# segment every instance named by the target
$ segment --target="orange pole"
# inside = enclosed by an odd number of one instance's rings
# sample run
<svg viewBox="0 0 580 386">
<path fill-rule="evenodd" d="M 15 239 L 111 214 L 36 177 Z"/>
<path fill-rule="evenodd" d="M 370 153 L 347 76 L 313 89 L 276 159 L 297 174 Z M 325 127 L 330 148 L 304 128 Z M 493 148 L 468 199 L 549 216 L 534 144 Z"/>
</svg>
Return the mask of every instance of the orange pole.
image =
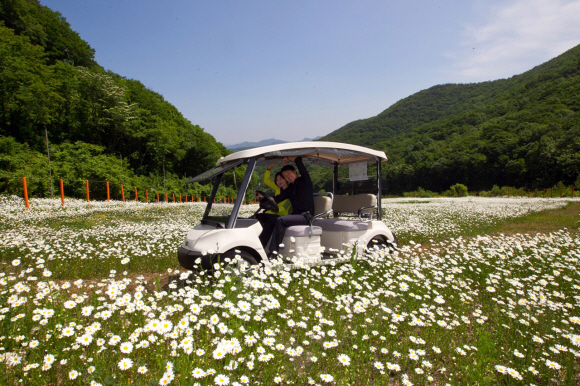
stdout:
<svg viewBox="0 0 580 386">
<path fill-rule="evenodd" d="M 168 202 L 168 195 L 169 194 L 165 193 L 166 202 Z"/>
<path fill-rule="evenodd" d="M 87 202 L 89 202 L 89 182 L 90 181 L 86 180 L 86 190 Z"/>
<path fill-rule="evenodd" d="M 107 200 L 109 203 L 110 199 L 109 183 L 109 182 L 107 180 L 106 184 L 107 196 Z"/>
<path fill-rule="evenodd" d="M 182 203 L 182 198 L 180 193 L 179 198 L 180 203 Z"/>
<path fill-rule="evenodd" d="M 23 177 L 23 184 L 24 196 L 26 208 L 29 209 L 29 203 L 27 190 L 26 177 Z"/>
<path fill-rule="evenodd" d="M 148 199 L 148 190 L 145 191 L 146 197 L 146 202 L 148 203 L 149 202 Z"/>
<path fill-rule="evenodd" d="M 125 202 L 125 199 L 123 186 L 121 183 L 120 188 L 121 186 L 122 201 Z"/>
<path fill-rule="evenodd" d="M 135 193 L 135 201 L 138 201 L 138 196 L 137 189 L 138 188 L 134 187 Z"/>
<path fill-rule="evenodd" d="M 64 207 L 64 196 L 63 185 L 63 181 L 61 178 L 59 183 L 60 187 L 60 190 L 62 206 Z"/>
<path fill-rule="evenodd" d="M 185 201 L 187 204 L 188 200 L 187 198 L 188 198 L 187 194 L 186 193 L 185 197 Z"/>
<path fill-rule="evenodd" d="M 174 193 L 172 194 L 173 198 L 173 202 L 175 203 L 175 194 Z"/>
<path fill-rule="evenodd" d="M 206 202 L 206 197 L 204 195 L 204 202 Z"/>
<path fill-rule="evenodd" d="M 159 203 L 159 192 L 157 191 L 156 193 L 157 203 Z"/>
</svg>

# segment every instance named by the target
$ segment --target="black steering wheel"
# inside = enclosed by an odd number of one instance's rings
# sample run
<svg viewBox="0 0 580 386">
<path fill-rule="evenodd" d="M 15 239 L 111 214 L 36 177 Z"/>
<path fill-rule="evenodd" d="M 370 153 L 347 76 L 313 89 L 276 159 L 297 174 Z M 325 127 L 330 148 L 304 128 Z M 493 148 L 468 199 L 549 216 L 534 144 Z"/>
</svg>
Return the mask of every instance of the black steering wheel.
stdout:
<svg viewBox="0 0 580 386">
<path fill-rule="evenodd" d="M 260 209 L 269 210 L 275 212 L 276 214 L 279 210 L 278 204 L 275 202 L 274 198 L 267 194 L 262 191 L 256 191 L 255 193 L 263 196 L 259 201 L 259 203 Z"/>
</svg>

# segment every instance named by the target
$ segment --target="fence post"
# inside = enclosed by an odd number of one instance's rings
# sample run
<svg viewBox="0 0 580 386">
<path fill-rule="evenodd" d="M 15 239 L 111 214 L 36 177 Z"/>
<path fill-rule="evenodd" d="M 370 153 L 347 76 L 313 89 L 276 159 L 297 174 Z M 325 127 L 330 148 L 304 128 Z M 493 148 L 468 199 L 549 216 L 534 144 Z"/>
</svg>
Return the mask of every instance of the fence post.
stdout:
<svg viewBox="0 0 580 386">
<path fill-rule="evenodd" d="M 172 195 L 173 199 L 173 203 L 175 203 L 175 194 L 173 193 Z"/>
<path fill-rule="evenodd" d="M 124 189 L 122 184 L 119 186 L 121 187 L 122 201 L 125 202 Z"/>
<path fill-rule="evenodd" d="M 159 203 L 159 193 L 157 190 L 156 193 L 157 203 Z"/>
<path fill-rule="evenodd" d="M 26 177 L 23 177 L 23 184 L 24 196 L 26 208 L 29 209 L 29 203 L 27 190 Z"/>
<path fill-rule="evenodd" d="M 135 201 L 138 201 L 138 194 L 136 186 L 134 187 L 135 193 Z"/>
<path fill-rule="evenodd" d="M 563 196 L 563 187 L 561 187 L 560 198 L 564 197 Z"/>
<path fill-rule="evenodd" d="M 149 202 L 148 199 L 148 192 L 147 188 L 145 192 L 146 196 L 146 202 L 148 203 Z"/>
<path fill-rule="evenodd" d="M 180 193 L 179 198 L 179 202 L 182 203 L 182 198 Z"/>
<path fill-rule="evenodd" d="M 89 182 L 90 181 L 86 180 L 86 190 L 87 202 L 89 202 Z"/>
<path fill-rule="evenodd" d="M 575 194 L 574 195 L 575 187 L 576 186 L 572 186 L 572 192 L 571 197 L 574 198 Z"/>
<path fill-rule="evenodd" d="M 166 203 L 168 202 L 168 195 L 169 194 L 165 193 Z"/>
<path fill-rule="evenodd" d="M 110 182 L 106 181 L 107 198 L 107 201 L 110 202 L 110 196 L 109 183 Z"/>
<path fill-rule="evenodd" d="M 63 181 L 61 178 L 59 182 L 60 188 L 60 193 L 61 197 L 62 207 L 64 207 L 64 196 L 63 185 Z"/>
</svg>

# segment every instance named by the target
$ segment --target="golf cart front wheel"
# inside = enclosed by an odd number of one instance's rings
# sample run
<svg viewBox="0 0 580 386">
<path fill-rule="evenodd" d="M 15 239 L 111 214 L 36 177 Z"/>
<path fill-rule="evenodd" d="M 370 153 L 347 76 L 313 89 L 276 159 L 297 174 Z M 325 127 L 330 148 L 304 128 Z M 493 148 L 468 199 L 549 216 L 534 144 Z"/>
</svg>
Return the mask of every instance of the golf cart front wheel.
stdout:
<svg viewBox="0 0 580 386">
<path fill-rule="evenodd" d="M 222 260 L 227 268 L 232 269 L 232 270 L 237 268 L 240 273 L 244 273 L 252 268 L 252 266 L 258 265 L 257 261 L 251 253 L 245 250 L 239 250 L 233 249 L 226 252 L 222 255 Z M 225 261 L 229 258 L 229 262 Z M 233 262 L 236 261 L 236 263 Z"/>
</svg>

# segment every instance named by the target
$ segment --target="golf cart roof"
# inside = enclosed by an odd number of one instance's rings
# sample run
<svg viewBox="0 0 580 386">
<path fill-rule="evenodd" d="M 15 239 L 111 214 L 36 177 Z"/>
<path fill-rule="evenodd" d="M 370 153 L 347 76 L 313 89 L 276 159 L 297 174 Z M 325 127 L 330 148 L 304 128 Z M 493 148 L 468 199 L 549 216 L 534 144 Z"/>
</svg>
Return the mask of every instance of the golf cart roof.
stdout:
<svg viewBox="0 0 580 386">
<path fill-rule="evenodd" d="M 258 163 L 268 162 L 273 159 L 279 159 L 291 156 L 300 156 L 306 161 L 331 165 L 337 163 L 344 165 L 361 162 L 374 163 L 378 161 L 385 162 L 387 158 L 384 152 L 356 145 L 334 142 L 320 142 L 313 141 L 309 142 L 301 142 L 285 143 L 249 149 L 237 152 L 221 158 L 217 161 L 216 166 L 218 166 L 242 159 L 257 158 Z"/>
<path fill-rule="evenodd" d="M 285 143 L 254 148 L 240 151 L 221 158 L 216 163 L 216 167 L 201 174 L 191 179 L 186 183 L 196 182 L 208 179 L 229 169 L 245 162 L 252 158 L 256 158 L 256 165 L 264 165 L 269 163 L 273 160 L 280 159 L 287 157 L 302 157 L 303 161 L 331 167 L 336 163 L 343 166 L 363 162 L 370 163 L 383 162 L 387 161 L 387 157 L 384 152 L 360 146 L 336 142 L 327 142 L 311 141 L 309 142 L 299 142 Z"/>
</svg>

